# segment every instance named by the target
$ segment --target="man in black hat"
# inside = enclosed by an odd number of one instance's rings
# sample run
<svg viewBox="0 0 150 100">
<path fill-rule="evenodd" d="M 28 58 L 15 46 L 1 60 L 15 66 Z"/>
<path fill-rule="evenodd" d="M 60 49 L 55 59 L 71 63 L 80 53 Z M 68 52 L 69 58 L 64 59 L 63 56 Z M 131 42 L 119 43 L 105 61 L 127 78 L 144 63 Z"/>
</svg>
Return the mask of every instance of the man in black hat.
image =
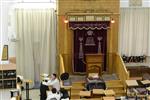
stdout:
<svg viewBox="0 0 150 100">
<path fill-rule="evenodd" d="M 46 100 L 47 97 L 46 92 L 48 90 L 49 90 L 48 86 L 52 86 L 51 87 L 56 89 L 58 93 L 60 89 L 60 83 L 58 79 L 57 80 L 57 76 L 54 72 L 49 79 L 49 80 L 46 81 L 48 82 L 43 81 L 45 82 L 41 82 L 40 91 L 40 100 Z"/>
</svg>

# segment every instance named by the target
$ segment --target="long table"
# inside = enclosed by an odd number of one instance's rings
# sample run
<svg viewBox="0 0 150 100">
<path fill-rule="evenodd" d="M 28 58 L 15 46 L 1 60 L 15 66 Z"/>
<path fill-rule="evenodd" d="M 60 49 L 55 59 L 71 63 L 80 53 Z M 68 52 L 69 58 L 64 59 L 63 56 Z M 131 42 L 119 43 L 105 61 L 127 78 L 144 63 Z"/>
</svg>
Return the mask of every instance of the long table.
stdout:
<svg viewBox="0 0 150 100">
<path fill-rule="evenodd" d="M 140 97 L 145 97 L 146 98 L 148 94 L 148 92 L 146 88 L 149 86 L 150 86 L 150 80 L 126 80 L 126 95 L 128 99 L 129 95 L 127 94 L 131 94 L 127 92 L 132 89 L 131 93 L 134 95 L 131 95 L 137 97 L 135 98 L 142 96 Z"/>
</svg>

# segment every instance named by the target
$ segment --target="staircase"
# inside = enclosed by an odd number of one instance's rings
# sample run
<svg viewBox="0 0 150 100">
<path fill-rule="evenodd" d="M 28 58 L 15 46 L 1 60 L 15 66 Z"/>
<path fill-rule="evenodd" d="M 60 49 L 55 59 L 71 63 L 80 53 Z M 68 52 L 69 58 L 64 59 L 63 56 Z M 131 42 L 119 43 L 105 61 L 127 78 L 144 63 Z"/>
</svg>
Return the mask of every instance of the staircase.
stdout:
<svg viewBox="0 0 150 100">
<path fill-rule="evenodd" d="M 79 99 L 81 97 L 79 95 L 80 91 L 84 89 L 84 82 L 76 82 L 72 83 L 71 95 L 71 99 Z"/>
<path fill-rule="evenodd" d="M 125 96 L 126 95 L 124 87 L 121 81 L 122 80 L 108 80 L 110 81 L 106 81 L 106 85 L 107 89 L 113 89 L 116 94 L 116 96 Z"/>
</svg>

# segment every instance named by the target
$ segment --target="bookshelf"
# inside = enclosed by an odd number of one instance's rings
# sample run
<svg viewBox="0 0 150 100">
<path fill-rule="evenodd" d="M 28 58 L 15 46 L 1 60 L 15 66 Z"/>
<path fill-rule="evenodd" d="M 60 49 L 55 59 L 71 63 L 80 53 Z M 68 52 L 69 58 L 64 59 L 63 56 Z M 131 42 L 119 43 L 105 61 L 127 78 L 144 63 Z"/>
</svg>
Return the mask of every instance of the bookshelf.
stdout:
<svg viewBox="0 0 150 100">
<path fill-rule="evenodd" d="M 11 63 L 9 64 L 1 64 L 0 67 L 0 89 L 11 88 L 16 88 L 16 64 Z"/>
</svg>

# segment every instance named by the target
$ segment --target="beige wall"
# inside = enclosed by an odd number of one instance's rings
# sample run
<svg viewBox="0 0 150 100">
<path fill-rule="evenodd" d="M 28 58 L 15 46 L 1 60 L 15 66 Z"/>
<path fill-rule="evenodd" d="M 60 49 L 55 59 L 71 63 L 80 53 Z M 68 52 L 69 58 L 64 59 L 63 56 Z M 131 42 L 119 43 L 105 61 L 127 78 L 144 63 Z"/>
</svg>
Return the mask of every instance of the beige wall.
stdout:
<svg viewBox="0 0 150 100">
<path fill-rule="evenodd" d="M 117 52 L 118 52 L 118 34 L 119 16 L 119 8 L 120 0 L 58 0 L 57 3 L 57 8 L 58 22 L 57 39 L 57 49 L 59 54 L 65 54 L 63 55 L 65 62 L 65 68 L 67 72 L 72 72 L 72 59 L 73 41 L 73 32 L 69 29 L 68 24 L 65 24 L 64 21 L 66 14 L 70 12 L 85 12 L 90 11 L 94 13 L 113 13 L 108 16 L 112 17 L 115 21 L 115 23 L 110 25 L 111 26 L 109 30 L 108 29 L 107 47 L 108 51 L 107 49 L 108 56 L 107 54 L 107 62 L 108 70 L 111 72 L 113 68 L 113 60 L 111 54 Z"/>
</svg>

